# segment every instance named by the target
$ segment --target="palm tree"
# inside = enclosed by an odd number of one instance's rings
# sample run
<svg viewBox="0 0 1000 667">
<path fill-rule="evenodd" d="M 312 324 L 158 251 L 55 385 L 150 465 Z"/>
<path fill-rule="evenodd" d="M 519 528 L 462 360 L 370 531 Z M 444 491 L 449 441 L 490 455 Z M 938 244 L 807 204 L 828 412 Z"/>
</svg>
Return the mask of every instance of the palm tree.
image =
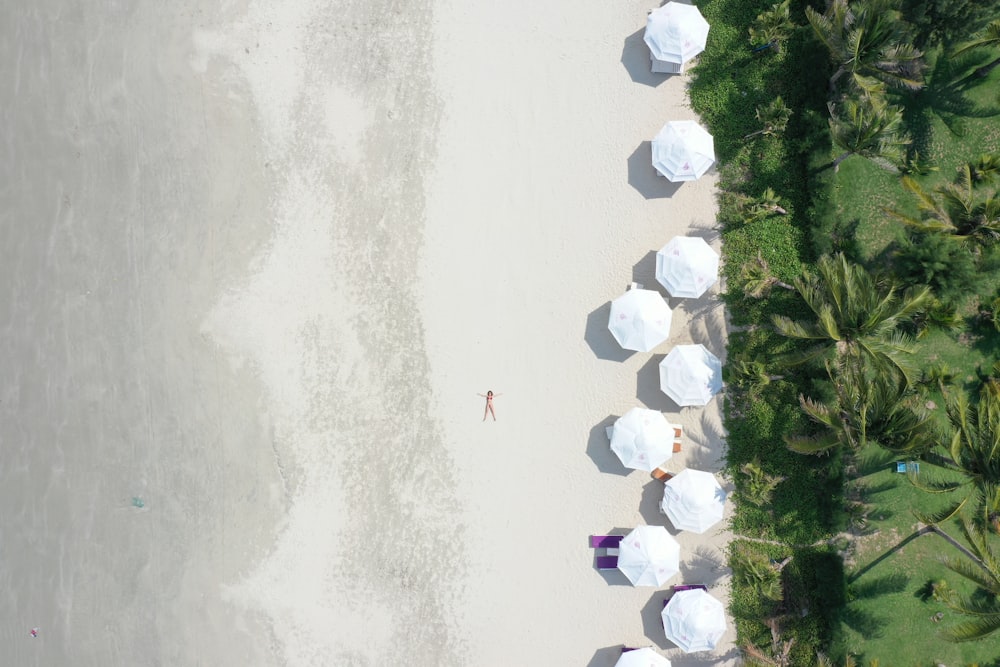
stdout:
<svg viewBox="0 0 1000 667">
<path fill-rule="evenodd" d="M 780 95 L 767 104 L 756 108 L 756 118 L 763 126 L 763 128 L 744 136 L 744 141 L 758 135 L 771 136 L 776 136 L 784 131 L 792 114 L 792 110 L 787 107 Z"/>
<path fill-rule="evenodd" d="M 957 56 L 965 52 L 973 49 L 995 47 L 1000 46 L 1000 19 L 993 21 L 987 25 L 981 36 L 966 43 L 958 47 L 953 54 Z M 988 76 L 993 69 L 1000 65 L 1000 56 L 985 65 L 976 69 L 974 73 L 976 76 L 984 78 Z"/>
<path fill-rule="evenodd" d="M 997 176 L 1000 176 L 1000 153 L 990 153 L 980 155 L 975 162 L 968 163 L 970 177 L 974 185 L 988 183 L 992 183 Z"/>
<path fill-rule="evenodd" d="M 746 295 L 755 298 L 764 298 L 775 286 L 788 290 L 795 291 L 794 286 L 782 281 L 773 274 L 768 263 L 763 257 L 762 253 L 758 252 L 756 258 L 745 263 L 741 268 L 741 276 L 744 280 L 743 291 Z"/>
<path fill-rule="evenodd" d="M 987 595 L 980 597 L 961 596 L 952 591 L 944 598 L 947 605 L 959 613 L 972 618 L 943 631 L 944 638 L 958 643 L 983 639 L 1000 629 L 1000 554 L 990 542 L 987 534 L 968 522 L 962 521 L 962 530 L 976 559 L 975 563 L 970 563 L 967 559 L 953 558 L 945 562 L 946 567 L 977 585 Z"/>
<path fill-rule="evenodd" d="M 888 214 L 903 223 L 925 232 L 947 233 L 959 240 L 967 240 L 983 246 L 1000 241 L 1000 199 L 994 190 L 981 197 L 982 187 L 990 182 L 995 171 L 994 156 L 985 155 L 976 163 L 969 163 L 960 168 L 956 182 L 936 187 L 933 192 L 928 192 L 917 182 L 908 176 L 902 178 L 902 185 L 917 198 L 918 213 L 916 217 L 891 209 L 882 209 Z"/>
<path fill-rule="evenodd" d="M 902 109 L 887 102 L 883 96 L 877 95 L 846 99 L 838 112 L 831 103 L 829 124 L 833 143 L 844 152 L 832 161 L 831 166 L 837 171 L 841 162 L 852 155 L 858 155 L 871 159 L 882 158 L 897 164 L 903 160 L 905 148 L 911 143 L 902 128 Z"/>
<path fill-rule="evenodd" d="M 932 294 L 930 288 L 922 287 L 900 291 L 896 286 L 876 278 L 863 267 L 848 261 L 843 254 L 822 257 L 816 264 L 816 274 L 807 272 L 794 281 L 796 289 L 815 316 L 815 321 L 794 321 L 785 316 L 774 316 L 773 321 L 778 332 L 786 337 L 815 342 L 805 353 L 787 359 L 794 364 L 823 357 L 847 360 L 856 369 L 866 368 L 880 372 L 888 372 L 904 378 L 911 385 L 912 370 L 903 357 L 911 351 L 909 341 L 897 328 L 932 303 Z"/>
<path fill-rule="evenodd" d="M 934 442 L 931 426 L 932 416 L 919 406 L 916 393 L 910 388 L 890 376 L 866 373 L 842 363 L 839 368 L 828 363 L 828 374 L 832 382 L 835 398 L 829 404 L 800 396 L 800 406 L 812 420 L 826 427 L 823 432 L 812 436 L 784 436 L 787 447 L 799 453 L 820 455 L 840 445 L 857 452 L 870 445 L 876 445 L 895 453 L 916 456 L 930 449 Z"/>
<path fill-rule="evenodd" d="M 749 224 L 757 222 L 773 215 L 785 215 L 789 212 L 782 206 L 783 200 L 772 188 L 768 187 L 757 197 L 740 194 L 729 193 L 730 200 L 734 203 L 743 223 Z"/>
<path fill-rule="evenodd" d="M 733 571 L 733 577 L 739 582 L 752 589 L 756 596 L 774 602 L 781 602 L 784 593 L 779 569 L 774 566 L 768 556 L 745 542 L 738 542 L 732 546 L 730 556 L 730 564 Z"/>
<path fill-rule="evenodd" d="M 975 517 L 977 522 L 995 532 L 1000 532 L 1000 381 L 993 378 L 986 380 L 980 391 L 978 403 L 971 405 L 964 393 L 949 401 L 946 411 L 953 430 L 950 441 L 947 445 L 951 459 L 950 463 L 964 474 L 976 491 Z"/>
<path fill-rule="evenodd" d="M 864 90 L 870 90 L 877 81 L 891 86 L 916 90 L 922 87 L 923 64 L 921 51 L 905 41 L 900 14 L 894 0 L 830 0 L 825 12 L 821 14 L 806 6 L 806 16 L 816 35 L 828 50 L 837 69 L 830 79 L 830 91 L 834 90 L 837 81 L 845 74 L 850 74 L 852 83 Z"/>
<path fill-rule="evenodd" d="M 796 27 L 790 18 L 789 7 L 790 0 L 783 0 L 782 2 L 772 5 L 771 8 L 759 14 L 749 28 L 749 35 L 752 42 L 760 44 L 754 51 L 770 49 L 776 52 L 780 52 L 782 44 Z"/>
<path fill-rule="evenodd" d="M 744 475 L 741 486 L 742 488 L 741 499 L 759 508 L 768 510 L 771 504 L 774 492 L 779 484 L 784 481 L 786 477 L 767 473 L 761 468 L 759 459 L 755 459 L 742 465 L 739 471 Z"/>
<path fill-rule="evenodd" d="M 936 44 L 953 45 L 967 39 L 969 35 L 977 31 L 991 20 L 1000 15 L 1000 0 L 903 0 L 902 5 L 903 14 L 915 34 L 914 43 L 921 48 L 926 44 Z"/>
</svg>

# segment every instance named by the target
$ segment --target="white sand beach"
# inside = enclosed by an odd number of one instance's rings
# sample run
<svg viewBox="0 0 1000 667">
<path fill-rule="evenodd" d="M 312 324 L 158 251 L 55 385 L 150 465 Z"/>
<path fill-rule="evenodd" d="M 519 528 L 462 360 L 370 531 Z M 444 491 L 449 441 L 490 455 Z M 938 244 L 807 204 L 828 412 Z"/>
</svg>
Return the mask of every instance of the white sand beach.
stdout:
<svg viewBox="0 0 1000 667">
<path fill-rule="evenodd" d="M 720 397 L 704 408 L 678 408 L 658 388 L 657 364 L 674 344 L 700 342 L 724 359 L 727 326 L 717 287 L 700 299 L 674 299 L 672 338 L 651 353 L 623 353 L 606 329 L 610 301 L 635 280 L 655 290 L 654 252 L 676 234 L 703 236 L 716 248 L 714 174 L 677 186 L 653 175 L 648 142 L 667 120 L 690 119 L 683 76 L 652 75 L 641 34 L 650 2 L 580 3 L 515 0 L 502 6 L 443 0 L 314 0 L 106 4 L 40 0 L 27 9 L 0 2 L 4 133 L 8 152 L 0 187 L 2 298 L 0 461 L 0 665 L 613 665 L 622 646 L 657 646 L 676 666 L 736 663 L 732 626 L 716 651 L 686 655 L 665 639 L 659 613 L 670 589 L 634 588 L 621 574 L 597 572 L 587 536 L 668 522 L 657 510 L 663 484 L 622 466 L 610 451 L 604 428 L 636 404 L 660 410 L 685 429 L 684 448 L 665 467 L 719 470 L 724 453 Z M 682 572 L 673 583 L 703 583 L 726 602 L 725 528 L 698 535 L 681 532 Z M 497 422 L 481 420 L 487 389 L 495 390 Z"/>
</svg>

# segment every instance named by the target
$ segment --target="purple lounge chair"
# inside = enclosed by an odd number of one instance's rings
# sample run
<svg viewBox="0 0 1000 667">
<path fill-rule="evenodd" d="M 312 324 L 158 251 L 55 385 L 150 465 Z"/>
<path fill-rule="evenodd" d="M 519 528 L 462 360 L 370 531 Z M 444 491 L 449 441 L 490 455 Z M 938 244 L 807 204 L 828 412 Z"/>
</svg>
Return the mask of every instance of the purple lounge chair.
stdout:
<svg viewBox="0 0 1000 667">
<path fill-rule="evenodd" d="M 610 535 L 612 536 L 599 536 L 595 535 L 590 537 L 590 543 L 592 548 L 618 548 L 624 536 Z"/>
<path fill-rule="evenodd" d="M 605 556 L 603 557 L 597 557 L 596 560 L 597 569 L 602 570 L 612 570 L 617 569 L 618 557 L 616 556 Z"/>
<path fill-rule="evenodd" d="M 677 592 L 698 589 L 701 589 L 707 592 L 708 588 L 706 585 L 699 584 L 695 585 L 676 585 L 672 587 L 675 593 Z"/>
</svg>

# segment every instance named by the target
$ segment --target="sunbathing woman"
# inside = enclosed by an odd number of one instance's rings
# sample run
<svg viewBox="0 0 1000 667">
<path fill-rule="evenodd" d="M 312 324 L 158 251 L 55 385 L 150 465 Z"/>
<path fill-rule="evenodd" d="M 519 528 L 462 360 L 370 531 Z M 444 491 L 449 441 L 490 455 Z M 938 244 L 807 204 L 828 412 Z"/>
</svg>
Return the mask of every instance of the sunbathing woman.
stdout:
<svg viewBox="0 0 1000 667">
<path fill-rule="evenodd" d="M 486 403 L 483 420 L 485 422 L 487 415 L 492 415 L 494 422 L 496 419 L 493 403 L 493 397 L 503 395 L 499 393 L 495 394 L 490 390 L 485 394 L 477 394 L 485 398 L 486 398 Z"/>
</svg>

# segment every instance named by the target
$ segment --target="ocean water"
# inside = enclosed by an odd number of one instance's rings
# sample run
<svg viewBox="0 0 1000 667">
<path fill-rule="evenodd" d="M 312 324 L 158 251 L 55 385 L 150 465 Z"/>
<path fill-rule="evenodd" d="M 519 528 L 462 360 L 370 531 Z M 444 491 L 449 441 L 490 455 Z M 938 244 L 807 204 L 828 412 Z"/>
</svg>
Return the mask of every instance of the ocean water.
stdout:
<svg viewBox="0 0 1000 667">
<path fill-rule="evenodd" d="M 456 515 L 452 467 L 429 409 L 427 362 L 410 272 L 422 244 L 423 176 L 433 165 L 438 110 L 428 69 L 431 2 L 201 2 L 0 0 L 0 115 L 6 156 L 0 189 L 0 665 L 297 665 L 462 664 L 462 643 L 450 610 L 462 593 L 462 526 Z"/>
</svg>

